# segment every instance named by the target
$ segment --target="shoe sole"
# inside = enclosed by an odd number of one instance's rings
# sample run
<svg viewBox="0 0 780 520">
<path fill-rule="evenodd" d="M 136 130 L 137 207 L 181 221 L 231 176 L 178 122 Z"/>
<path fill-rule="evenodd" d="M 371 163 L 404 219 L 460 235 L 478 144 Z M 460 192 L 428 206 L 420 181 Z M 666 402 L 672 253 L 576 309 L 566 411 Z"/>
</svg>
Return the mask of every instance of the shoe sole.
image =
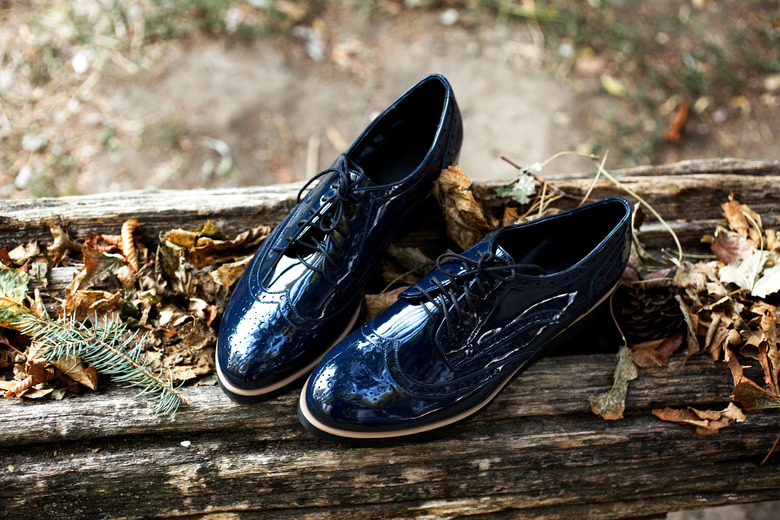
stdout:
<svg viewBox="0 0 780 520">
<path fill-rule="evenodd" d="M 265 387 L 249 390 L 239 388 L 225 381 L 225 377 L 220 368 L 220 364 L 217 358 L 218 354 L 215 355 L 215 360 L 218 383 L 224 392 L 233 400 L 240 403 L 250 403 L 260 401 L 281 393 L 286 390 L 292 385 L 313 370 L 317 364 L 333 346 L 337 344 L 349 334 L 356 323 L 363 306 L 359 304 L 356 309 L 347 326 L 331 346 L 313 361 L 303 368 L 295 373 L 271 385 Z"/>
<path fill-rule="evenodd" d="M 358 432 L 347 430 L 343 430 L 323 424 L 313 417 L 305 402 L 305 390 L 309 383 L 308 378 L 300 395 L 298 406 L 298 417 L 305 428 L 311 433 L 318 437 L 328 440 L 362 446 L 374 443 L 399 442 L 424 438 L 434 434 L 441 430 L 462 422 L 466 421 L 476 415 L 496 398 L 500 392 L 522 372 L 540 357 L 547 354 L 549 349 L 543 347 L 520 366 L 484 400 L 468 410 L 442 420 L 417 427 L 392 431 L 374 431 Z M 554 337 L 545 346 L 550 345 L 560 340 L 561 336 L 570 331 L 582 320 L 599 308 L 610 296 L 617 286 L 617 284 L 592 307 Z"/>
</svg>

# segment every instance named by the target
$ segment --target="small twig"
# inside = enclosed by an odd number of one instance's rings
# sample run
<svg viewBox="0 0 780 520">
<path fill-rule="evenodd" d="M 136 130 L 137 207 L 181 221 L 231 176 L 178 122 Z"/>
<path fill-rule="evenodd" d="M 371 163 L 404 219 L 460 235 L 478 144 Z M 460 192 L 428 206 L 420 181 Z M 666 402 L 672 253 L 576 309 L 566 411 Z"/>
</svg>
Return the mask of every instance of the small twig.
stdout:
<svg viewBox="0 0 780 520">
<path fill-rule="evenodd" d="M 759 467 L 764 465 L 768 460 L 771 455 L 777 446 L 779 441 L 780 441 L 780 432 L 779 432 L 772 447 L 765 457 L 761 462 L 759 465 Z"/>
<path fill-rule="evenodd" d="M 569 198 L 573 198 L 573 196 L 567 194 L 547 181 L 541 178 L 537 175 L 529 171 L 528 174 L 532 176 L 535 180 L 543 185 L 550 184 L 552 190 L 559 194 Z M 505 156 L 501 154 L 500 158 L 515 168 L 519 170 L 523 170 L 522 166 Z"/>
<path fill-rule="evenodd" d="M 533 177 L 538 182 L 544 186 L 549 186 L 549 188 L 562 197 L 574 200 L 578 200 L 578 197 L 569 194 L 558 188 L 554 185 L 535 174 L 529 171 L 527 173 Z M 584 154 L 577 152 L 566 151 L 562 152 L 558 152 L 539 164 L 543 167 L 553 160 L 564 155 L 575 155 L 596 160 L 598 160 L 599 156 L 588 154 Z M 523 167 L 505 155 L 501 155 L 500 158 L 518 170 L 523 170 Z"/>
<path fill-rule="evenodd" d="M 677 247 L 678 255 L 678 260 L 681 261 L 683 256 L 682 247 L 680 242 L 675 232 L 654 208 L 641 197 L 632 190 L 619 181 L 600 165 L 599 170 L 603 175 L 619 188 L 623 190 L 630 195 L 635 198 L 653 214 L 670 233 Z"/>
<path fill-rule="evenodd" d="M 542 184 L 542 190 L 539 205 L 538 216 L 541 216 L 543 212 L 544 208 L 544 201 L 546 193 L 547 183 Z"/>
<path fill-rule="evenodd" d="M 595 186 L 595 185 L 599 178 L 602 170 L 607 159 L 609 152 L 608 149 L 604 155 L 597 171 L 597 172 L 583 198 L 579 205 L 581 205 L 588 201 L 591 193 Z"/>
<path fill-rule="evenodd" d="M 609 305 L 611 316 L 616 327 L 618 331 L 621 336 L 624 345 L 628 346 L 627 340 L 615 316 L 613 303 L 613 299 L 615 292 L 614 290 L 610 295 L 609 301 Z"/>
</svg>

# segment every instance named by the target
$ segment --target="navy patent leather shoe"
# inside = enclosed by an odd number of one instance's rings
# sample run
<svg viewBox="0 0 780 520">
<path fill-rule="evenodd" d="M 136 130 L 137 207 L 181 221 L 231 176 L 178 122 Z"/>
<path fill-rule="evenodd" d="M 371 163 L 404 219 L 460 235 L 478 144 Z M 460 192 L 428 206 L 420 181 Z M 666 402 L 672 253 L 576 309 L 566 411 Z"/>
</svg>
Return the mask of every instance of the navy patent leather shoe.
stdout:
<svg viewBox="0 0 780 520">
<path fill-rule="evenodd" d="M 352 329 L 359 314 L 364 286 L 396 232 L 411 209 L 427 195 L 442 169 L 456 163 L 462 140 L 462 125 L 459 111 L 449 83 L 441 75 L 431 75 L 422 79 L 381 113 L 333 165 L 310 180 L 301 192 L 317 178 L 319 183 L 298 204 L 264 242 L 242 276 L 227 305 L 219 330 L 216 359 L 219 384 L 230 397 L 241 402 L 254 401 L 283 389 L 309 373 L 324 353 Z"/>
<path fill-rule="evenodd" d="M 437 268 L 401 295 L 398 301 L 330 350 L 310 376 L 300 396 L 298 414 L 303 425 L 315 435 L 341 442 L 361 443 L 404 439 L 427 434 L 473 416 L 490 402 L 511 379 L 554 344 L 556 337 L 600 304 L 614 289 L 627 263 L 630 250 L 630 205 L 624 199 L 612 198 L 524 224 L 501 228 L 461 254 L 445 254 L 438 258 Z"/>
</svg>

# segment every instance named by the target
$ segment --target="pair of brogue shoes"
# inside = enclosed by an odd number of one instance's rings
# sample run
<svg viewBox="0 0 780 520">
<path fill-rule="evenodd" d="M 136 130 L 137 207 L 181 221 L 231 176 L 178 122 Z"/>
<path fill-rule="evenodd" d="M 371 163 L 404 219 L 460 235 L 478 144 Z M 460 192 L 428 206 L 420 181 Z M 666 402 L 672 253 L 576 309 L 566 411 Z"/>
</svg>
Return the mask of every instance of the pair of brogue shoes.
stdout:
<svg viewBox="0 0 780 520">
<path fill-rule="evenodd" d="M 560 334 L 591 311 L 610 294 L 625 267 L 630 249 L 630 206 L 624 199 L 610 198 L 532 222 L 501 228 L 461 254 L 447 253 L 438 258 L 436 268 L 400 296 L 397 302 L 356 330 L 364 287 L 403 221 L 430 190 L 441 170 L 457 162 L 463 135 L 461 117 L 449 82 L 439 74 L 423 78 L 380 114 L 332 166 L 308 181 L 319 181 L 264 241 L 235 288 L 224 314 L 219 333 L 216 360 L 220 386 L 234 400 L 249 403 L 280 392 L 309 374 L 299 399 L 298 416 L 307 430 L 320 437 L 352 442 L 394 440 L 431 433 L 472 416 L 486 406 L 510 380 L 551 347 Z"/>
</svg>

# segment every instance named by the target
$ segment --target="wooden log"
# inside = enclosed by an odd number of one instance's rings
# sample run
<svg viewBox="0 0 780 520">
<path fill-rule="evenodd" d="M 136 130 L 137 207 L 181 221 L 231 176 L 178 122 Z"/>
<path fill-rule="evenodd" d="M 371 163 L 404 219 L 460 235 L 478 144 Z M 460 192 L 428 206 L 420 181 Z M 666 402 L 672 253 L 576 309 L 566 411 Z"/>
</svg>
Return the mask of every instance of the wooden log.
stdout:
<svg viewBox="0 0 780 520">
<path fill-rule="evenodd" d="M 661 518 L 667 511 L 705 506 L 780 499 L 780 465 L 776 454 L 759 467 L 777 435 L 780 412 L 760 412 L 709 437 L 696 434 L 692 428 L 660 421 L 650 414 L 653 408 L 667 406 L 723 409 L 733 385 L 727 368 L 700 354 L 685 365 L 676 356 L 668 369 L 644 369 L 630 387 L 624 420 L 609 422 L 591 414 L 587 397 L 610 388 L 615 359 L 612 354 L 558 356 L 540 361 L 515 381 L 479 416 L 431 441 L 374 448 L 347 448 L 315 439 L 304 431 L 295 417 L 296 391 L 255 406 L 234 405 L 214 386 L 185 388 L 193 403 L 171 418 L 152 415 L 149 403 L 133 398 L 134 391 L 113 387 L 56 402 L 1 401 L 0 470 L 0 509 L 4 516 L 59 518 L 404 518 Z M 159 231 L 175 227 L 192 228 L 209 218 L 230 235 L 257 224 L 278 222 L 294 204 L 299 185 L 205 191 L 149 191 L 28 201 L 5 201 L 0 211 L 0 246 L 26 242 L 29 237 L 50 240 L 46 220 L 61 222 L 77 238 L 89 232 L 117 233 L 125 218 L 139 218 L 146 242 L 153 244 Z M 622 182 L 648 201 L 678 230 L 686 248 L 695 248 L 702 233 L 712 231 L 729 193 L 760 212 L 770 227 L 780 215 L 780 163 L 718 160 L 616 171 Z M 433 200 L 420 211 L 435 224 L 410 230 L 399 241 L 440 251 L 450 243 L 444 238 Z M 551 177 L 557 188 L 581 197 L 590 185 L 591 175 Z M 660 225 L 647 226 L 642 238 L 654 249 L 673 245 Z M 623 194 L 610 183 L 598 181 L 592 197 Z M 66 284 L 74 271 L 56 270 L 56 283 Z"/>
<path fill-rule="evenodd" d="M 377 448 L 347 448 L 311 438 L 295 418 L 296 391 L 255 406 L 241 406 L 228 401 L 217 387 L 188 388 L 193 405 L 182 409 L 173 419 L 151 415 L 147 404 L 132 398 L 132 392 L 118 388 L 57 402 L 34 403 L 10 401 L 2 403 L 4 422 L 0 492 L 5 511 L 51 518 L 81 517 L 98 518 L 163 518 L 206 513 L 234 513 L 236 518 L 412 518 L 453 518 L 469 515 L 490 517 L 563 518 L 573 514 L 587 518 L 624 518 L 652 516 L 682 507 L 780 498 L 780 465 L 773 462 L 759 469 L 756 463 L 771 447 L 780 413 L 761 413 L 709 437 L 696 434 L 689 428 L 659 421 L 649 411 L 663 405 L 724 406 L 729 392 L 728 370 L 701 355 L 683 367 L 678 359 L 668 369 L 646 369 L 630 390 L 626 420 L 607 422 L 589 413 L 588 395 L 609 389 L 614 363 L 613 355 L 555 357 L 542 360 L 511 385 L 483 414 L 432 441 Z"/>
<path fill-rule="evenodd" d="M 21 244 L 33 237 L 44 242 L 51 239 L 46 221 L 62 223 L 76 239 L 91 231 L 116 234 L 126 218 L 136 218 L 144 225 L 141 229 L 147 241 L 153 244 L 159 232 L 174 227 L 195 228 L 209 218 L 227 234 L 235 234 L 257 224 L 277 224 L 293 206 L 301 183 L 288 185 L 210 190 L 145 190 L 84 196 L 13 201 L 5 201 L 0 211 L 0 236 L 8 243 Z M 771 224 L 780 218 L 780 161 L 759 162 L 728 160 L 711 160 L 678 163 L 661 167 L 644 167 L 613 172 L 623 184 L 645 199 L 670 223 L 683 241 L 694 248 L 704 231 L 712 232 L 721 212 L 720 205 L 732 194 L 743 203 L 748 203 Z M 555 186 L 577 198 L 585 194 L 595 174 L 550 177 Z M 405 241 L 410 243 L 442 245 L 441 226 L 410 226 Z M 664 228 L 652 223 L 641 236 L 651 248 L 671 247 L 673 243 Z M 607 180 L 601 179 L 596 184 L 590 197 L 630 196 Z M 436 202 L 430 197 L 421 210 L 426 219 L 436 218 Z M 497 183 L 486 183 L 474 189 L 486 189 Z M 560 206 L 567 207 L 567 201 L 561 201 Z"/>
</svg>

